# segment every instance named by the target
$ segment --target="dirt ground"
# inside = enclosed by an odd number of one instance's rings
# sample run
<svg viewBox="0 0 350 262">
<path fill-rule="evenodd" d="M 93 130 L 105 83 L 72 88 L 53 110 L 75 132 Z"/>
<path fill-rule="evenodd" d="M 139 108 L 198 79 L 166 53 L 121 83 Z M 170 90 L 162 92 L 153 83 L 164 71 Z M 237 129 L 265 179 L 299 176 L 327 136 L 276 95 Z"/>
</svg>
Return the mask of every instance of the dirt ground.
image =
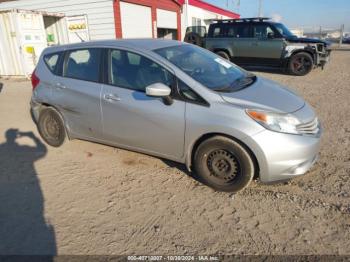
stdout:
<svg viewBox="0 0 350 262">
<path fill-rule="evenodd" d="M 294 77 L 275 72 L 258 74 L 292 87 L 314 107 L 324 127 L 320 158 L 310 172 L 287 183 L 269 185 L 253 182 L 249 188 L 235 195 L 216 192 L 192 179 L 182 166 L 149 156 L 84 141 L 74 140 L 57 149 L 43 144 L 29 114 L 29 102 L 32 88 L 28 81 L 0 80 L 3 84 L 0 94 L 0 254 L 218 254 L 350 254 L 350 56 L 350 52 L 339 51 L 332 54 L 331 61 L 324 71 L 318 69 L 304 77 Z"/>
</svg>

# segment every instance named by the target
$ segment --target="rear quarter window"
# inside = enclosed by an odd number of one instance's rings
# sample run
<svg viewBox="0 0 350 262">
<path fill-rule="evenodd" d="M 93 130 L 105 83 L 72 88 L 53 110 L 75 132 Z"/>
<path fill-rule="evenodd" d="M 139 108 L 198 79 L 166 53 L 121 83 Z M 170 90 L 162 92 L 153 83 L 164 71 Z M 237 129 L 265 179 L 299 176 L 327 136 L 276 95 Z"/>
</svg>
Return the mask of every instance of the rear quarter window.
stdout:
<svg viewBox="0 0 350 262">
<path fill-rule="evenodd" d="M 48 54 L 44 56 L 44 61 L 49 70 L 54 74 L 56 73 L 57 67 L 59 63 L 58 62 L 61 54 L 59 53 L 56 53 L 52 54 Z"/>
<path fill-rule="evenodd" d="M 215 37 L 213 38 L 220 37 L 224 37 L 224 25 L 222 24 L 214 24 L 210 26 L 208 35 L 210 36 L 208 37 Z"/>
</svg>

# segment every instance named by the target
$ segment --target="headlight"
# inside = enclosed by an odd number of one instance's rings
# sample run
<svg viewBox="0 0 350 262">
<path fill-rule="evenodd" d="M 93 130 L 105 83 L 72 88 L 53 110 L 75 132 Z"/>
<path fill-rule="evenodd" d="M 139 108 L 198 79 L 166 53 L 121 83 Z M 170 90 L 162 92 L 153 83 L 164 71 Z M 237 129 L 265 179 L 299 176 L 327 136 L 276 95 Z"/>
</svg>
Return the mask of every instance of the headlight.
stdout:
<svg viewBox="0 0 350 262">
<path fill-rule="evenodd" d="M 299 134 L 298 130 L 297 129 L 297 125 L 301 124 L 301 123 L 297 118 L 290 114 L 285 114 L 255 110 L 251 110 L 247 109 L 246 112 L 251 118 L 269 130 L 284 133 L 295 134 Z"/>
</svg>

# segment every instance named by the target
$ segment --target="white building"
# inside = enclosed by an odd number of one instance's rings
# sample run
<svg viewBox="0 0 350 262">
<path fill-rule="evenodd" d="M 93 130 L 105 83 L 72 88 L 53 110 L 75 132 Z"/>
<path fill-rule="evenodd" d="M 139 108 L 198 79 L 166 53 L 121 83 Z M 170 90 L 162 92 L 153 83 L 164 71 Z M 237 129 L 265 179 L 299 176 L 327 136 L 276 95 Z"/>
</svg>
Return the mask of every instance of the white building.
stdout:
<svg viewBox="0 0 350 262">
<path fill-rule="evenodd" d="M 183 7 L 182 14 L 182 40 L 183 40 L 186 32 L 186 28 L 190 26 L 204 26 L 208 27 L 212 19 L 235 19 L 240 18 L 240 15 L 231 11 L 218 7 L 201 0 L 182 0 L 181 3 Z"/>
</svg>

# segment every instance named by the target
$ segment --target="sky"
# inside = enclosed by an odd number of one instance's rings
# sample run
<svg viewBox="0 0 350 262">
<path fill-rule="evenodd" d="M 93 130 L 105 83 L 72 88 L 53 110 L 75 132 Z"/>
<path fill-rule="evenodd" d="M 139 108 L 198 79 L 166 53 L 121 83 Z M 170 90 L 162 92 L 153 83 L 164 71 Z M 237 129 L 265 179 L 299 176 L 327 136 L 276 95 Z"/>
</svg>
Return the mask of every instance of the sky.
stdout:
<svg viewBox="0 0 350 262">
<path fill-rule="evenodd" d="M 345 31 L 350 31 L 350 0 L 262 0 L 262 12 L 264 16 L 276 18 L 274 20 L 279 20 L 290 28 L 304 28 L 304 31 L 318 31 L 320 26 L 324 29 L 339 29 L 343 23 L 345 26 Z M 238 12 L 243 17 L 256 17 L 258 14 L 258 6 L 259 0 L 203 0 L 205 1 L 223 8 L 227 9 L 227 4 L 230 11 Z"/>
</svg>

